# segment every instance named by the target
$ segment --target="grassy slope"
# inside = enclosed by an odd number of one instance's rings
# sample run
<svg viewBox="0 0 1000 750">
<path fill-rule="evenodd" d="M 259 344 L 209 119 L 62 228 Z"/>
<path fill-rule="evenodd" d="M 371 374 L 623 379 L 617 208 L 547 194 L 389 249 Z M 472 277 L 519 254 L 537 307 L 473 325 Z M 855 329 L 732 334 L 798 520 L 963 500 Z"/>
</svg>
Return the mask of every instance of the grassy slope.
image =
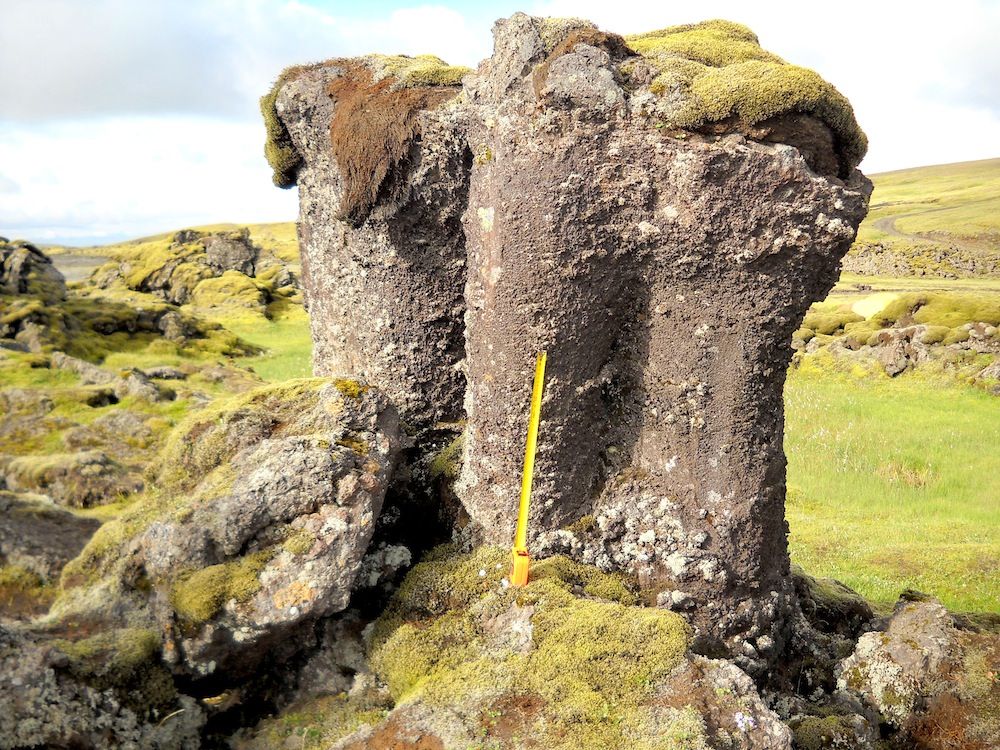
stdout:
<svg viewBox="0 0 1000 750">
<path fill-rule="evenodd" d="M 932 233 L 939 236 L 974 238 L 993 235 L 994 245 L 1000 244 L 1000 158 L 980 161 L 922 167 L 872 175 L 875 188 L 871 201 L 871 212 L 859 231 L 859 241 L 880 241 L 893 238 L 876 227 L 877 220 L 895 216 L 896 230 L 909 234 Z"/>
</svg>

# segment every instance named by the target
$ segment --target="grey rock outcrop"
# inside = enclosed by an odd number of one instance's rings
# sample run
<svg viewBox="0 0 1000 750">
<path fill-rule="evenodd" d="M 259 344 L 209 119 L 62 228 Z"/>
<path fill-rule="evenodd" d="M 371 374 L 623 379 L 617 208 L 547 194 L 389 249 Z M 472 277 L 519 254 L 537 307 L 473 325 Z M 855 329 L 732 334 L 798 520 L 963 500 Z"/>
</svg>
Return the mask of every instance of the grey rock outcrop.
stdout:
<svg viewBox="0 0 1000 750">
<path fill-rule="evenodd" d="M 51 366 L 76 373 L 83 383 L 91 385 L 106 385 L 111 387 L 118 399 L 132 396 L 150 401 L 172 400 L 176 395 L 171 390 L 155 384 L 141 370 L 133 369 L 116 373 L 84 360 L 56 351 L 51 355 Z"/>
<path fill-rule="evenodd" d="M 854 652 L 839 665 L 838 688 L 858 697 L 896 732 L 896 747 L 946 747 L 950 744 L 972 748 L 1000 746 L 1000 725 L 996 717 L 996 708 L 1000 703 L 1000 682 L 995 678 L 1000 671 L 1000 634 L 978 628 L 951 615 L 939 602 L 921 595 L 910 595 L 901 599 L 881 629 L 864 634 L 858 641 Z"/>
<path fill-rule="evenodd" d="M 244 230 L 234 234 L 220 234 L 210 235 L 204 239 L 204 244 L 207 264 L 220 274 L 231 269 L 248 276 L 253 276 L 255 272 L 255 265 L 258 259 L 259 249 L 250 241 L 248 232 Z"/>
<path fill-rule="evenodd" d="M 401 445 L 396 411 L 382 394 L 355 382 L 321 379 L 290 382 L 258 390 L 197 416 L 170 437 L 153 494 L 138 501 L 133 512 L 101 532 L 119 540 L 111 546 L 97 542 L 73 562 L 69 575 L 106 581 L 70 590 L 54 609 L 54 618 L 80 617 L 92 607 L 94 588 L 118 591 L 90 617 L 113 623 L 122 609 L 115 601 L 145 602 L 158 632 L 165 633 L 164 659 L 178 672 L 202 677 L 222 670 L 230 680 L 249 674 L 266 654 L 274 661 L 297 651 L 303 643 L 292 634 L 325 616 L 346 609 L 357 580 Z"/>
<path fill-rule="evenodd" d="M 26 294 L 38 297 L 48 303 L 60 302 L 66 298 L 66 284 L 63 275 L 57 270 L 48 256 L 34 245 L 28 242 L 0 240 L 0 295 L 15 295 Z"/>
<path fill-rule="evenodd" d="M 375 59 L 336 60 L 302 69 L 278 89 L 274 108 L 303 163 L 296 172 L 301 206 L 298 226 L 304 286 L 314 345 L 314 374 L 344 375 L 379 384 L 398 407 L 404 421 L 419 429 L 461 418 L 463 376 L 458 367 L 463 356 L 462 295 L 465 282 L 465 249 L 460 221 L 467 184 L 467 152 L 454 123 L 454 112 L 445 103 L 459 92 L 454 86 L 410 86 Z M 394 153 L 392 144 L 402 135 L 393 129 L 420 133 Z M 361 107 L 384 110 L 366 122 Z M 375 181 L 367 195 L 357 184 L 369 178 Z"/>
<path fill-rule="evenodd" d="M 959 633 L 951 616 L 940 603 L 927 601 L 901 601 L 884 630 L 862 635 L 853 654 L 842 662 L 839 669 L 839 687 L 860 693 L 890 722 L 898 726 L 903 725 L 915 711 L 924 707 L 926 699 L 935 691 L 955 664 Z"/>
</svg>

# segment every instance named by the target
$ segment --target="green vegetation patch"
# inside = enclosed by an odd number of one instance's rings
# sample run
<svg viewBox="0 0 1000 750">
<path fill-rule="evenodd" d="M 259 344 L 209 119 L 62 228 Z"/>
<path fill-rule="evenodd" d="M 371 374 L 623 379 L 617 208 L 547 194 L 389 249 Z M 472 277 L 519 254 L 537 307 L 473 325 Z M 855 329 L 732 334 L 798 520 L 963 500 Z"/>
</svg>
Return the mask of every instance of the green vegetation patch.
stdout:
<svg viewBox="0 0 1000 750">
<path fill-rule="evenodd" d="M 403 88 L 434 86 L 460 86 L 463 77 L 473 71 L 469 67 L 450 65 L 435 55 L 419 55 L 415 56 L 374 54 L 365 57 L 364 61 L 373 69 L 375 81 L 388 77 L 396 79 L 396 85 Z"/>
<path fill-rule="evenodd" d="M 64 589 L 90 584 L 106 573 L 121 557 L 129 542 L 158 520 L 186 518 L 197 504 L 219 497 L 230 491 L 236 478 L 229 459 L 243 447 L 267 435 L 279 434 L 281 425 L 295 421 L 318 407 L 322 387 L 335 381 L 319 378 L 294 380 L 261 388 L 226 399 L 220 399 L 186 418 L 166 439 L 149 488 L 117 517 L 99 528 L 78 557 L 68 563 L 63 572 L 62 583 Z M 233 561 L 185 575 L 190 576 L 175 594 L 177 605 L 190 615 L 189 619 L 200 622 L 205 611 L 218 612 L 219 598 L 234 591 L 246 593 L 249 587 L 227 581 L 247 582 L 247 573 L 261 560 L 249 556 L 241 561 Z"/>
<path fill-rule="evenodd" d="M 413 569 L 374 628 L 370 657 L 373 668 L 398 702 L 419 700 L 430 706 L 468 706 L 475 711 L 505 695 L 527 695 L 544 708 L 529 732 L 542 746 L 556 748 L 637 746 L 629 742 L 630 733 L 646 721 L 645 707 L 654 695 L 656 685 L 680 664 L 692 634 L 681 617 L 665 610 L 636 606 L 636 595 L 623 579 L 557 556 L 534 564 L 530 583 L 524 588 L 507 588 L 502 581 L 509 569 L 509 551 L 484 546 L 467 555 L 454 555 L 445 547 Z M 510 634 L 519 630 L 531 635 L 519 642 Z"/>
<path fill-rule="evenodd" d="M 272 750 L 279 747 L 291 747 L 318 750 L 328 748 L 338 739 L 354 731 L 364 724 L 374 725 L 386 717 L 391 706 L 388 701 L 368 694 L 352 694 L 343 693 L 322 696 L 294 704 L 285 709 L 276 717 L 265 719 L 253 731 L 253 736 L 239 745 L 240 750 Z"/>
<path fill-rule="evenodd" d="M 790 528 L 789 544 L 792 560 L 814 575 L 841 580 L 882 610 L 890 609 L 905 588 L 929 592 L 954 611 L 995 612 L 1000 608 L 1000 526 L 1000 479 L 992 446 L 1000 444 L 997 397 L 938 376 L 922 375 L 920 370 L 904 379 L 839 373 L 829 368 L 818 369 L 806 364 L 823 360 L 820 352 L 805 359 L 802 366 L 790 372 L 785 389 L 785 449 L 788 459 L 788 495 L 786 511 Z"/>
<path fill-rule="evenodd" d="M 1000 325 L 1000 295 L 939 292 L 910 292 L 899 295 L 871 319 L 881 326 L 903 326 L 917 324 L 946 327 L 952 329 L 967 323 L 984 323 L 995 326 Z"/>
<path fill-rule="evenodd" d="M 289 188 L 295 185 L 297 172 L 302 163 L 302 159 L 276 109 L 277 96 L 284 85 L 305 70 L 308 66 L 293 66 L 282 71 L 268 92 L 260 100 L 260 108 L 265 125 L 266 135 L 264 150 L 265 156 L 272 169 L 272 180 L 277 187 Z"/>
<path fill-rule="evenodd" d="M 55 597 L 56 589 L 35 572 L 18 565 L 1 565 L 0 570 L 0 615 L 17 618 L 40 614 L 47 610 Z"/>
<path fill-rule="evenodd" d="M 755 34 L 745 26 L 724 20 L 712 20 L 625 37 L 628 44 L 648 61 L 658 73 L 651 86 L 655 93 L 678 99 L 681 103 L 671 117 L 671 125 L 681 128 L 696 128 L 734 118 L 752 126 L 778 116 L 796 113 L 814 116 L 826 124 L 834 135 L 847 173 L 860 163 L 867 150 L 867 139 L 857 123 L 849 100 L 812 70 L 785 63 L 782 59 L 762 49 Z"/>
<path fill-rule="evenodd" d="M 221 564 L 209 566 L 180 577 L 171 590 L 171 603 L 178 615 L 188 622 L 194 624 L 201 624 L 215 617 L 228 600 L 247 601 L 261 589 L 259 575 L 277 550 L 267 549 Z"/>
</svg>

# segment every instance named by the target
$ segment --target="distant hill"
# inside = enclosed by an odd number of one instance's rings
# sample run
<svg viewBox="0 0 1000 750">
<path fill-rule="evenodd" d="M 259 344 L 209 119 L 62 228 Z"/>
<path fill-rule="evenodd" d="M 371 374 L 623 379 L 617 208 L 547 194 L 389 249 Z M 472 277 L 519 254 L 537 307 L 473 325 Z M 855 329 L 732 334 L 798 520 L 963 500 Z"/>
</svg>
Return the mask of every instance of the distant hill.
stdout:
<svg viewBox="0 0 1000 750">
<path fill-rule="evenodd" d="M 980 161 L 921 167 L 870 175 L 875 185 L 869 216 L 861 226 L 856 244 L 845 262 L 845 270 L 868 275 L 923 275 L 953 277 L 976 276 L 1000 276 L 1000 158 Z"/>
</svg>

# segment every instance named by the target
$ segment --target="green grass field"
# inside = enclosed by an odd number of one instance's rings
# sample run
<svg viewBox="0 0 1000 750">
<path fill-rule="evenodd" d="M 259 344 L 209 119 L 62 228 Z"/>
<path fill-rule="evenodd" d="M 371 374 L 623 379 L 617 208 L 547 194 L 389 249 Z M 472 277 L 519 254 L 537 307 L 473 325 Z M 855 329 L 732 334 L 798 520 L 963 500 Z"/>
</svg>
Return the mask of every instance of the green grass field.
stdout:
<svg viewBox="0 0 1000 750">
<path fill-rule="evenodd" d="M 889 607 L 905 587 L 935 595 L 954 610 L 1000 612 L 1000 472 L 997 449 L 1000 444 L 1000 399 L 983 392 L 914 375 L 899 379 L 857 379 L 848 375 L 792 373 L 786 387 L 786 450 L 788 462 L 790 544 L 793 559 L 811 573 L 840 579 L 882 607 Z"/>
</svg>

